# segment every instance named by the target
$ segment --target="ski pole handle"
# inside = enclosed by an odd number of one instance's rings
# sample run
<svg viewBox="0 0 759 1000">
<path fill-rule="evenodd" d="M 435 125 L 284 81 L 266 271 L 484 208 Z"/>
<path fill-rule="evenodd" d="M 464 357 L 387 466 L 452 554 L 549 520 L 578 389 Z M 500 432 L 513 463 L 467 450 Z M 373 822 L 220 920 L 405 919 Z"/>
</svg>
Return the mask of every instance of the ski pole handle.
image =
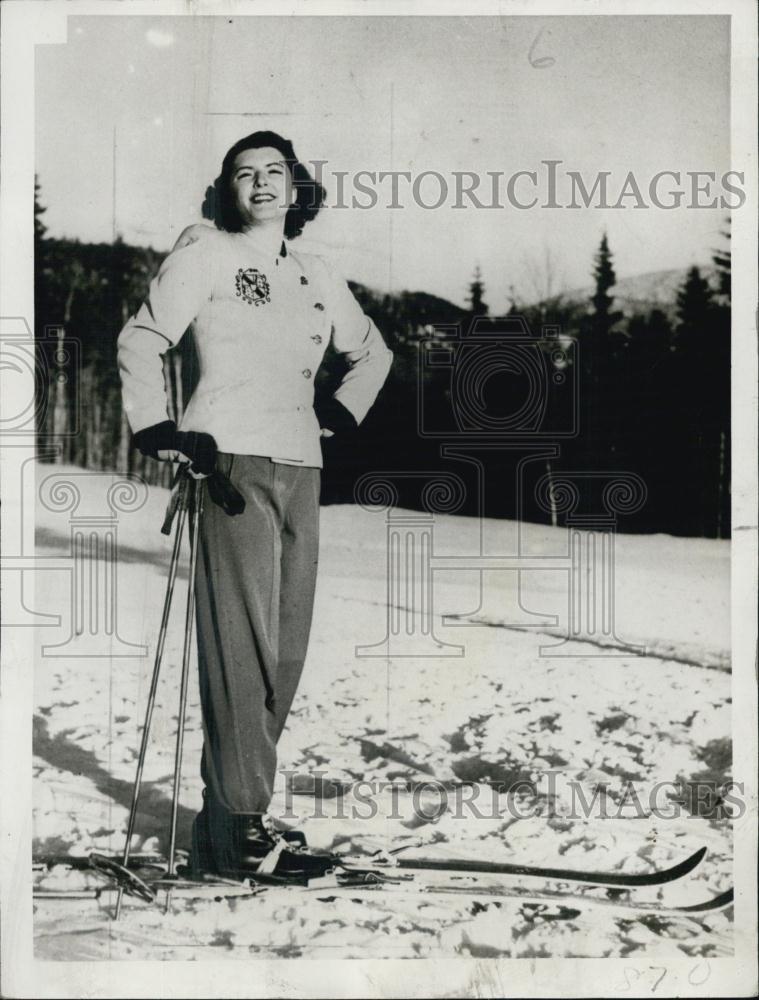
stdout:
<svg viewBox="0 0 759 1000">
<path fill-rule="evenodd" d="M 188 478 L 183 467 L 180 467 L 177 472 L 172 489 L 163 524 L 160 531 L 167 536 L 171 534 L 173 522 L 177 512 L 181 508 L 185 506 L 187 497 Z"/>
</svg>

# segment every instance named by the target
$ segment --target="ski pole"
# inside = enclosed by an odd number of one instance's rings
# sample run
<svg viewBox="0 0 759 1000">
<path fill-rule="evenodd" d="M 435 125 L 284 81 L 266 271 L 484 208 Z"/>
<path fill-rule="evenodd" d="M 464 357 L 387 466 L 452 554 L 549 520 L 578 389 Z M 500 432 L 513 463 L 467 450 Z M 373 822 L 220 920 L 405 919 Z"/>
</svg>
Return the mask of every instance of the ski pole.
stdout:
<svg viewBox="0 0 759 1000">
<path fill-rule="evenodd" d="M 169 571 L 167 588 L 157 642 L 152 678 L 150 687 L 133 791 L 122 862 L 124 867 L 128 865 L 131 840 L 133 834 L 136 817 L 141 784 L 150 730 L 166 636 L 169 617 L 180 556 L 181 542 L 187 510 L 188 483 L 187 476 L 183 474 L 178 485 L 178 497 L 179 515 Z M 120 885 L 116 905 L 115 920 L 119 920 L 124 889 Z"/>
<path fill-rule="evenodd" d="M 197 559 L 200 520 L 202 515 L 204 487 L 202 478 L 193 481 L 191 506 L 193 507 L 188 591 L 180 692 L 173 789 L 167 878 L 174 878 L 178 805 L 182 760 L 192 634 L 194 611 L 194 584 Z M 165 913 L 169 909 L 171 898 L 171 886 L 167 891 Z"/>
</svg>

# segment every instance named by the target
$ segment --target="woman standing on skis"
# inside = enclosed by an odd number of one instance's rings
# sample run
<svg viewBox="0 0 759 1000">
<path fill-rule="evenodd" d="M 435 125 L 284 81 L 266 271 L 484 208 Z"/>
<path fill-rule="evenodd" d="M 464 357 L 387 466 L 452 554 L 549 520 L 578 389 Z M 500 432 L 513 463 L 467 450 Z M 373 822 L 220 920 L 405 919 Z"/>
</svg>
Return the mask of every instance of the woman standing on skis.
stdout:
<svg viewBox="0 0 759 1000">
<path fill-rule="evenodd" d="M 124 404 L 137 447 L 148 456 L 189 462 L 192 473 L 206 477 L 218 469 L 228 477 L 246 501 L 243 513 L 231 515 L 213 501 L 203 505 L 195 586 L 199 673 L 204 732 L 203 760 L 204 806 L 194 825 L 192 865 L 197 870 L 245 876 L 273 846 L 263 820 L 271 798 L 276 766 L 276 750 L 303 668 L 310 630 L 317 565 L 321 453 L 320 436 L 356 426 L 368 412 L 388 374 L 392 357 L 375 325 L 362 311 L 345 282 L 320 257 L 292 250 L 291 243 L 319 210 L 325 193 L 296 158 L 291 142 L 272 132 L 257 132 L 238 141 L 225 155 L 217 185 L 217 226 L 195 225 L 185 232 L 151 284 L 149 298 L 118 336 L 118 356 Z M 200 380 L 178 429 L 167 413 L 162 357 L 192 325 L 200 364 Z M 348 371 L 333 397 L 315 413 L 313 379 L 329 343 L 346 358 Z"/>
</svg>

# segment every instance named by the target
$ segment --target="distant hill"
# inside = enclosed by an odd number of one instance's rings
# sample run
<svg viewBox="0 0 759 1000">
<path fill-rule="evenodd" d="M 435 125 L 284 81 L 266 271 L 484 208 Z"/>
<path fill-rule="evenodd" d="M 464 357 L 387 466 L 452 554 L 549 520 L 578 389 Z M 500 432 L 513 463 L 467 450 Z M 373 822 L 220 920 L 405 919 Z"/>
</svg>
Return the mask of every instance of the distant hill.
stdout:
<svg viewBox="0 0 759 1000">
<path fill-rule="evenodd" d="M 470 315 L 466 310 L 440 297 L 417 291 L 406 291 L 384 296 L 358 283 L 348 282 L 361 303 L 368 311 L 380 311 L 393 321 L 393 326 L 400 329 L 439 323 L 453 323 L 464 320 Z M 611 291 L 615 301 L 615 307 L 628 317 L 634 314 L 646 314 L 655 309 L 661 310 L 671 321 L 675 320 L 677 295 L 685 280 L 688 267 L 653 271 L 621 278 Z M 562 293 L 554 298 L 566 303 L 589 306 L 594 289 L 589 285 Z M 718 291 L 719 273 L 712 264 L 698 267 L 714 290 Z"/>
<path fill-rule="evenodd" d="M 676 308 L 677 292 L 684 282 L 688 268 L 679 268 L 648 272 L 619 279 L 609 293 L 614 296 L 615 308 L 621 310 L 626 317 L 636 313 L 646 313 L 655 308 L 665 313 L 670 319 L 674 318 Z M 593 293 L 593 286 L 586 287 L 563 293 L 562 299 L 571 302 L 589 301 Z M 713 265 L 698 266 L 702 276 L 706 278 L 716 292 L 718 287 L 718 271 Z"/>
<path fill-rule="evenodd" d="M 412 316 L 422 324 L 461 319 L 469 315 L 467 310 L 443 298 L 427 292 L 406 290 L 384 295 L 357 282 L 349 281 L 348 285 L 360 301 L 381 301 L 394 308 L 397 314 L 406 317 Z"/>
</svg>

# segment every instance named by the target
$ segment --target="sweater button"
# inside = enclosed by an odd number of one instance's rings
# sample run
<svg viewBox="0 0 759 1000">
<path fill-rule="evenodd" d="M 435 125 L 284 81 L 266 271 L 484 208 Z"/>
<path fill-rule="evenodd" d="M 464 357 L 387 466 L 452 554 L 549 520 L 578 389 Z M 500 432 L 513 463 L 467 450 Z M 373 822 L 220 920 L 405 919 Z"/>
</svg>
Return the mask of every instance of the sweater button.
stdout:
<svg viewBox="0 0 759 1000">
<path fill-rule="evenodd" d="M 311 338 L 317 345 L 322 343 L 322 336 L 318 334 L 316 334 L 311 337 Z"/>
<path fill-rule="evenodd" d="M 310 379 L 312 376 L 312 371 L 308 368 L 303 370 L 302 374 L 306 379 Z"/>
<path fill-rule="evenodd" d="M 321 302 L 316 302 L 313 307 L 320 311 L 324 311 L 325 307 Z"/>
</svg>

